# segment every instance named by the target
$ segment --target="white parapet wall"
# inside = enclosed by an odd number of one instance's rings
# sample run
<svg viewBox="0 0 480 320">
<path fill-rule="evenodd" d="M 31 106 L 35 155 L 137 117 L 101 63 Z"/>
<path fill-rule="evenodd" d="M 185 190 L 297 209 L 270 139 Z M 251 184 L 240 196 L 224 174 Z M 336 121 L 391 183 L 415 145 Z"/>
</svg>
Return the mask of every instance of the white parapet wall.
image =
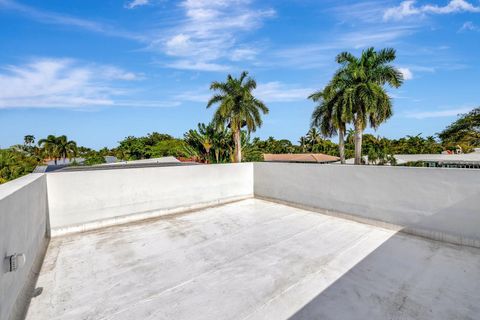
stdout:
<svg viewBox="0 0 480 320">
<path fill-rule="evenodd" d="M 85 230 L 168 214 L 201 208 L 253 196 L 253 163 L 244 163 L 242 164 L 203 165 L 128 169 L 51 173 L 47 175 L 51 232 L 55 235 Z"/>
<path fill-rule="evenodd" d="M 254 163 L 254 190 L 255 196 L 315 209 L 329 214 L 346 216 L 373 223 L 379 222 L 399 226 L 403 231 L 443 241 L 480 247 L 480 170 L 468 169 L 422 168 L 398 167 L 331 165 L 275 163 Z"/>
<path fill-rule="evenodd" d="M 30 299 L 32 290 L 48 243 L 47 231 L 48 227 L 48 213 L 46 179 L 44 174 L 31 174 L 0 186 L 0 252 L 1 256 L 0 275 L 0 319 L 22 319 Z M 26 259 L 24 265 L 15 271 L 10 271 L 10 263 L 6 258 L 14 254 L 24 254 Z"/>
</svg>

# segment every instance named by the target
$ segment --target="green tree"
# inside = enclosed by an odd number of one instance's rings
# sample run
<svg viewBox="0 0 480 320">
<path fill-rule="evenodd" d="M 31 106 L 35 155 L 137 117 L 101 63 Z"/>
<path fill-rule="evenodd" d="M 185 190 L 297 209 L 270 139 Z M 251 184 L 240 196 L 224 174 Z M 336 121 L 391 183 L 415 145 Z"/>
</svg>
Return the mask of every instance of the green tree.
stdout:
<svg viewBox="0 0 480 320">
<path fill-rule="evenodd" d="M 84 165 L 90 166 L 100 164 L 106 163 L 104 156 L 103 156 L 98 152 L 91 152 L 90 154 L 86 156 L 84 161 Z"/>
<path fill-rule="evenodd" d="M 346 105 L 348 104 L 343 99 L 343 95 L 340 89 L 335 86 L 335 81 L 331 81 L 324 89 L 313 94 L 309 98 L 318 103 L 312 114 L 311 125 L 312 128 L 317 127 L 325 137 L 331 137 L 338 134 L 339 140 L 339 144 L 338 144 L 341 163 L 345 164 L 345 144 L 344 137 L 346 133 L 346 124 L 352 121 L 352 115 Z"/>
<path fill-rule="evenodd" d="M 167 140 L 163 140 L 159 142 L 150 149 L 150 153 L 151 157 L 155 158 L 156 157 L 160 157 L 171 156 L 179 158 L 189 158 L 195 155 L 195 152 L 193 152 L 186 142 L 180 139 L 169 139 Z"/>
<path fill-rule="evenodd" d="M 201 161 L 207 163 L 214 162 L 218 163 L 228 161 L 232 150 L 232 141 L 231 136 L 225 128 L 217 127 L 213 122 L 206 125 L 203 123 L 199 123 L 196 130 L 192 129 L 185 133 L 184 138 L 188 145 L 195 150 Z"/>
<path fill-rule="evenodd" d="M 306 136 L 306 139 L 310 147 L 310 152 L 313 147 L 321 138 L 320 132 L 314 127 L 312 129 L 311 127 Z"/>
<path fill-rule="evenodd" d="M 60 156 L 58 151 L 57 144 L 58 141 L 56 136 L 52 135 L 48 135 L 47 138 L 40 139 L 38 142 L 39 147 L 43 148 L 43 153 L 47 158 L 55 160 L 54 161 L 56 166 L 58 160 Z"/>
<path fill-rule="evenodd" d="M 403 77 L 400 71 L 389 64 L 395 60 L 396 56 L 395 50 L 390 48 L 384 49 L 377 52 L 372 47 L 363 51 L 359 59 L 349 52 L 343 52 L 338 55 L 336 60 L 341 66 L 334 76 L 330 84 L 341 97 L 345 108 L 345 113 L 352 115 L 352 120 L 355 131 L 355 164 L 362 164 L 362 142 L 363 132 L 369 123 L 372 128 L 377 129 L 379 125 L 391 117 L 393 112 L 391 100 L 384 87 L 387 84 L 397 89 L 403 82 Z"/>
<path fill-rule="evenodd" d="M 22 176 L 32 172 L 39 162 L 36 157 L 30 156 L 26 153 L 12 148 L 8 149 L 0 150 L 0 184 L 4 183 Z"/>
<path fill-rule="evenodd" d="M 476 147 L 480 146 L 480 107 L 477 107 L 468 113 L 460 115 L 460 117 L 441 132 L 438 135 L 442 141 L 445 146 L 461 145 L 463 144 L 472 147 Z"/>
<path fill-rule="evenodd" d="M 116 150 L 116 155 L 119 159 L 130 160 L 138 160 L 146 158 L 147 149 L 144 140 L 133 136 L 129 136 L 119 142 L 119 145 Z"/>
<path fill-rule="evenodd" d="M 24 138 L 24 145 L 27 146 L 32 146 L 35 142 L 35 136 L 33 135 L 25 135 Z"/>
<path fill-rule="evenodd" d="M 302 136 L 302 138 L 301 136 L 298 142 L 300 146 L 301 150 L 302 154 L 303 153 L 307 152 L 307 146 L 308 142 L 306 137 Z"/>
<path fill-rule="evenodd" d="M 227 126 L 231 131 L 234 142 L 234 162 L 241 162 L 242 158 L 241 133 L 242 128 L 246 127 L 248 133 L 253 132 L 262 125 L 262 121 L 261 114 L 267 114 L 269 110 L 263 102 L 255 97 L 252 92 L 256 87 L 256 81 L 248 76 L 248 72 L 244 71 L 239 78 L 235 78 L 228 74 L 226 82 L 212 82 L 210 87 L 215 93 L 208 103 L 207 108 L 217 104 L 219 105 L 214 115 L 213 120 L 216 126 L 221 127 Z"/>
<path fill-rule="evenodd" d="M 68 158 L 70 159 L 75 157 L 77 154 L 77 146 L 76 142 L 72 140 L 68 140 L 67 136 L 63 135 L 56 138 L 56 147 L 58 156 L 63 159 L 64 164 L 65 163 L 65 159 Z"/>
</svg>

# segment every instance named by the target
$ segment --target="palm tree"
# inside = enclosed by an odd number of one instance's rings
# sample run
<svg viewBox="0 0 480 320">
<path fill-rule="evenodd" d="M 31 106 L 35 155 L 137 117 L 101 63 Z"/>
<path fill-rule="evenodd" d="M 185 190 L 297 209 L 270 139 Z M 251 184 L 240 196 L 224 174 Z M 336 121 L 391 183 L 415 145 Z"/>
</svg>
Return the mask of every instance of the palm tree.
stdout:
<svg viewBox="0 0 480 320">
<path fill-rule="evenodd" d="M 71 140 L 69 141 L 67 137 L 68 136 L 63 135 L 58 137 L 57 138 L 57 146 L 56 144 L 58 154 L 63 160 L 64 164 L 65 162 L 66 157 L 67 158 L 71 159 L 71 158 L 76 156 L 77 152 L 77 146 L 76 142 Z"/>
<path fill-rule="evenodd" d="M 25 135 L 24 138 L 24 144 L 25 146 L 29 146 L 35 143 L 35 136 L 31 135 Z"/>
<path fill-rule="evenodd" d="M 363 132 L 369 123 L 372 128 L 377 129 L 379 125 L 391 117 L 393 112 L 391 99 L 383 86 L 387 84 L 397 89 L 403 82 L 403 77 L 401 72 L 389 64 L 391 62 L 395 60 L 396 56 L 395 50 L 390 48 L 384 49 L 377 52 L 372 48 L 363 51 L 359 59 L 349 52 L 343 52 L 338 55 L 336 60 L 341 66 L 333 78 L 331 84 L 342 97 L 346 114 L 352 114 L 352 121 L 354 125 L 355 133 L 355 164 L 361 164 L 362 150 L 362 140 Z"/>
<path fill-rule="evenodd" d="M 214 131 L 212 138 L 214 153 L 216 163 L 220 163 L 221 161 L 225 161 L 226 158 L 227 160 L 229 155 L 232 143 L 231 133 L 225 128 L 219 127 Z"/>
<path fill-rule="evenodd" d="M 41 139 L 38 142 L 39 147 L 43 147 L 44 155 L 50 159 L 54 159 L 55 165 L 57 164 L 57 161 L 59 157 L 58 153 L 57 144 L 57 139 L 58 138 L 53 135 L 48 135 L 47 138 Z"/>
<path fill-rule="evenodd" d="M 306 147 L 308 142 L 306 137 L 302 136 L 301 138 L 300 136 L 299 142 L 302 152 L 306 153 Z"/>
<path fill-rule="evenodd" d="M 211 83 L 210 89 L 216 92 L 207 104 L 207 109 L 215 104 L 220 104 L 214 114 L 213 121 L 217 127 L 229 127 L 233 137 L 235 147 L 234 156 L 234 162 L 241 162 L 242 158 L 241 141 L 241 129 L 246 126 L 248 133 L 253 132 L 262 125 L 261 113 L 267 114 L 269 110 L 262 101 L 254 97 L 252 92 L 256 87 L 256 81 L 248 76 L 248 72 L 243 71 L 239 78 L 235 78 L 228 74 L 226 82 L 219 82 L 215 81 Z"/>
<path fill-rule="evenodd" d="M 307 140 L 310 145 L 310 149 L 314 147 L 313 146 L 319 142 L 321 138 L 320 134 L 316 128 L 314 127 L 310 129 L 307 134 L 306 137 Z"/>
<path fill-rule="evenodd" d="M 44 139 L 40 139 L 37 144 L 41 147 L 43 147 L 44 153 L 49 159 L 54 159 L 55 165 L 57 164 L 58 159 L 63 158 L 63 163 L 67 157 L 70 158 L 75 156 L 77 152 L 77 146 L 75 141 L 69 141 L 65 135 L 57 137 L 53 135 L 49 135 Z"/>
<path fill-rule="evenodd" d="M 345 106 L 345 102 L 342 100 L 343 96 L 334 85 L 330 84 L 321 91 L 319 91 L 309 96 L 309 98 L 318 103 L 312 114 L 312 119 L 311 124 L 312 128 L 319 128 L 320 132 L 326 137 L 330 137 L 338 134 L 339 138 L 339 152 L 341 163 L 345 164 L 345 141 L 344 137 L 346 132 L 346 124 L 351 121 L 352 115 Z"/>
</svg>

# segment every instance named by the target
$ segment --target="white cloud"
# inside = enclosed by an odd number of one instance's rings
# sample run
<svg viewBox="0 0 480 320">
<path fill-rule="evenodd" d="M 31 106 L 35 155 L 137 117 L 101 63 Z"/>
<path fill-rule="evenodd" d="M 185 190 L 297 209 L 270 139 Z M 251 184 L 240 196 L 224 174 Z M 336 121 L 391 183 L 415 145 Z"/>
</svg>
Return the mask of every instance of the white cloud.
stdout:
<svg viewBox="0 0 480 320">
<path fill-rule="evenodd" d="M 283 102 L 302 101 L 306 101 L 309 95 L 310 95 L 317 90 L 310 88 L 304 88 L 293 85 L 288 85 L 280 82 L 274 81 L 276 82 L 259 83 L 257 87 L 254 92 L 257 97 L 265 102 Z"/>
<path fill-rule="evenodd" d="M 344 4 L 339 1 L 340 4 L 328 10 L 329 11 L 333 12 L 342 23 L 347 21 L 351 22 L 356 20 L 369 23 L 376 23 L 381 19 L 382 15 L 385 10 L 385 5 L 384 1 L 374 0 L 365 0 L 363 1 L 351 2 Z"/>
<path fill-rule="evenodd" d="M 131 72 L 126 71 L 120 68 L 113 66 L 98 66 L 97 69 L 97 76 L 104 79 L 111 80 L 125 80 L 123 81 L 141 80 L 145 78 L 142 74 L 138 74 Z"/>
<path fill-rule="evenodd" d="M 335 56 L 340 52 L 344 50 L 358 49 L 373 46 L 394 46 L 397 40 L 407 36 L 413 33 L 416 27 L 411 26 L 400 26 L 388 27 L 383 26 L 379 27 L 370 27 L 351 32 L 329 35 L 332 40 L 319 44 L 309 44 L 296 46 L 292 46 L 275 51 L 269 58 L 262 61 L 261 65 L 269 67 L 277 66 L 294 68 L 299 69 L 306 69 L 324 67 L 330 68 L 335 67 Z"/>
<path fill-rule="evenodd" d="M 460 114 L 470 112 L 473 108 L 471 107 L 461 107 L 457 108 L 449 109 L 434 111 L 408 112 L 405 116 L 409 118 L 422 119 L 430 118 L 449 117 L 456 116 Z"/>
<path fill-rule="evenodd" d="M 477 25 L 470 21 L 466 21 L 459 30 L 459 32 L 468 31 L 480 31 L 480 26 Z"/>
<path fill-rule="evenodd" d="M 125 7 L 129 9 L 132 9 L 139 6 L 143 6 L 149 4 L 150 1 L 148 0 L 133 0 L 126 4 Z"/>
<path fill-rule="evenodd" d="M 256 97 L 267 103 L 276 102 L 306 101 L 308 96 L 317 90 L 310 88 L 302 87 L 295 84 L 286 84 L 282 82 L 275 81 L 275 82 L 258 83 L 257 87 L 253 92 Z M 172 100 L 179 101 L 186 101 L 197 102 L 206 104 L 213 94 L 214 93 L 205 88 L 183 92 L 175 96 Z"/>
<path fill-rule="evenodd" d="M 406 17 L 425 14 L 445 14 L 461 12 L 480 12 L 480 7 L 474 5 L 464 0 L 452 0 L 448 2 L 445 6 L 441 6 L 429 4 L 421 6 L 416 6 L 416 0 L 408 0 L 402 2 L 399 6 L 390 8 L 385 11 L 383 16 L 384 20 L 400 20 Z"/>
<path fill-rule="evenodd" d="M 413 75 L 412 71 L 408 68 L 398 68 L 398 69 L 403 75 L 404 80 L 409 80 L 413 79 Z"/>
<path fill-rule="evenodd" d="M 36 8 L 18 3 L 12 0 L 0 0 L 0 7 L 8 10 L 15 11 L 41 23 L 48 24 L 54 24 L 73 27 L 110 36 L 130 39 L 140 41 L 144 41 L 146 40 L 145 36 L 124 30 L 118 27 L 108 25 L 87 19 L 83 19 L 51 11 L 35 9 Z"/>
<path fill-rule="evenodd" d="M 380 44 L 385 45 L 385 44 L 396 40 L 402 37 L 412 34 L 415 28 L 411 26 L 399 26 L 397 27 L 385 27 L 369 29 L 364 29 L 359 31 L 347 33 L 339 37 L 338 41 L 337 46 L 342 47 L 353 48 L 357 49 L 362 48 L 369 46 L 380 45 Z"/>
<path fill-rule="evenodd" d="M 180 101 L 184 101 L 197 102 L 206 104 L 211 97 L 212 93 L 206 89 L 197 89 L 199 90 L 188 91 L 182 92 L 182 93 L 175 96 L 174 95 L 174 100 Z"/>
<path fill-rule="evenodd" d="M 179 19 L 179 24 L 169 30 L 167 37 L 163 35 L 151 42 L 150 49 L 159 50 L 172 57 L 181 59 L 167 65 L 173 68 L 212 71 L 224 71 L 227 67 L 218 61 L 239 61 L 255 59 L 257 52 L 239 41 L 239 36 L 244 33 L 260 27 L 265 18 L 271 17 L 276 13 L 271 9 L 264 10 L 253 8 L 250 0 L 220 0 L 216 1 L 202 0 L 184 0 L 179 6 L 184 12 L 185 19 Z"/>
<path fill-rule="evenodd" d="M 123 95 L 124 91 L 113 87 L 114 82 L 139 79 L 138 75 L 113 66 L 91 65 L 82 65 L 73 59 L 37 59 L 27 64 L 18 66 L 9 65 L 2 68 L 4 71 L 0 73 L 0 108 L 31 107 L 65 107 L 106 106 L 115 105 L 114 96 Z"/>
<path fill-rule="evenodd" d="M 239 49 L 234 49 L 232 53 L 231 54 L 230 59 L 233 61 L 239 61 L 252 60 L 257 56 L 258 52 L 258 50 L 251 48 L 237 48 Z"/>
<path fill-rule="evenodd" d="M 198 62 L 193 61 L 189 60 L 176 60 L 176 61 L 165 65 L 171 68 L 183 70 L 205 71 L 216 72 L 222 72 L 230 70 L 230 66 L 214 63 L 198 61 Z"/>
</svg>

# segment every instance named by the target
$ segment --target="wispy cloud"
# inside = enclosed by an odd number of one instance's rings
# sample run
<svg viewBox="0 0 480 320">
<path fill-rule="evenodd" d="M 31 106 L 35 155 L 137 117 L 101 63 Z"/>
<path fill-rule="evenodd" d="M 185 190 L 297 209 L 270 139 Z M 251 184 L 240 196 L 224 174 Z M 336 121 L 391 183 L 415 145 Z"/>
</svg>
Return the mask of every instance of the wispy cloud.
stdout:
<svg viewBox="0 0 480 320">
<path fill-rule="evenodd" d="M 449 117 L 456 116 L 460 114 L 469 112 L 474 108 L 472 107 L 458 107 L 458 108 L 430 111 L 419 111 L 421 112 L 414 111 L 406 113 L 405 116 L 408 118 L 422 119 L 431 118 Z"/>
<path fill-rule="evenodd" d="M 172 63 L 168 64 L 169 67 L 183 69 L 213 71 L 223 71 L 229 67 L 224 64 L 229 61 L 252 60 L 258 52 L 239 40 L 239 35 L 254 30 L 261 26 L 264 19 L 274 16 L 276 12 L 272 9 L 256 9 L 249 0 L 223 0 L 219 1 L 197 0 L 184 0 L 178 6 L 183 10 L 184 18 L 179 20 L 178 24 L 166 32 L 168 36 L 164 36 L 165 30 L 162 30 L 162 35 L 150 42 L 149 49 L 159 51 L 177 60 Z"/>
<path fill-rule="evenodd" d="M 131 9 L 135 8 L 136 7 L 148 5 L 151 2 L 148 0 L 133 0 L 129 2 L 125 5 L 126 8 Z"/>
<path fill-rule="evenodd" d="M 63 25 L 103 34 L 109 36 L 125 38 L 140 41 L 146 41 L 146 37 L 143 35 L 135 33 L 113 26 L 86 19 L 79 18 L 51 11 L 42 10 L 10 0 L 0 0 L 0 9 L 4 9 L 16 12 L 26 16 L 41 23 Z"/>
<path fill-rule="evenodd" d="M 173 62 L 165 64 L 165 66 L 170 68 L 183 70 L 200 71 L 220 72 L 224 72 L 230 70 L 231 66 L 227 65 L 209 62 L 198 61 L 188 60 L 176 60 Z"/>
<path fill-rule="evenodd" d="M 470 21 L 466 21 L 459 30 L 459 32 L 470 31 L 480 31 L 480 26 L 477 25 Z"/>
<path fill-rule="evenodd" d="M 262 100 L 266 102 L 286 102 L 301 101 L 305 101 L 309 95 L 310 95 L 317 90 L 312 88 L 304 87 L 297 85 L 293 85 L 285 84 L 281 82 L 276 81 L 274 82 L 260 83 L 256 89 L 255 94 Z"/>
<path fill-rule="evenodd" d="M 343 23 L 354 21 L 360 21 L 370 23 L 376 23 L 381 21 L 383 13 L 388 7 L 389 1 L 381 0 L 376 0 L 372 1 L 360 1 L 353 3 L 343 4 L 335 6 L 328 10 L 327 11 L 332 13 Z"/>
<path fill-rule="evenodd" d="M 368 28 L 364 28 L 358 31 L 346 33 L 340 36 L 339 41 L 337 45 L 340 47 L 353 48 L 360 48 L 382 44 L 383 45 L 390 43 L 396 40 L 411 34 L 415 31 L 415 27 L 406 25 L 405 26 L 383 27 Z"/>
<path fill-rule="evenodd" d="M 301 86 L 297 84 L 288 84 L 276 81 L 272 82 L 258 83 L 257 87 L 254 91 L 255 96 L 267 103 L 271 103 L 301 101 L 305 101 L 309 95 L 313 93 L 316 89 Z M 171 100 L 178 101 L 184 101 L 197 102 L 206 104 L 211 97 L 213 93 L 206 88 L 202 88 L 195 90 L 187 91 L 174 96 Z"/>
<path fill-rule="evenodd" d="M 262 62 L 262 65 L 269 67 L 274 66 L 290 67 L 304 69 L 315 68 L 327 66 L 334 66 L 334 57 L 340 52 L 344 50 L 361 49 L 371 46 L 393 46 L 397 41 L 414 33 L 416 27 L 407 25 L 397 26 L 384 27 L 386 26 L 365 27 L 355 31 L 350 31 L 339 33 L 333 33 L 328 36 L 334 40 L 310 44 L 300 45 L 279 49 L 273 52 L 269 58 Z"/>
<path fill-rule="evenodd" d="M 41 58 L 19 66 L 8 65 L 3 67 L 0 73 L 0 108 L 35 107 L 53 107 L 72 108 L 98 106 L 111 106 L 116 104 L 114 97 L 126 94 L 124 89 L 114 86 L 116 82 L 131 81 L 141 79 L 141 75 L 126 71 L 115 66 L 105 65 L 82 64 L 72 59 L 63 59 Z"/>
<path fill-rule="evenodd" d="M 401 20 L 407 17 L 414 16 L 429 14 L 446 14 L 462 12 L 472 12 L 476 13 L 480 12 L 480 7 L 472 4 L 467 1 L 463 0 L 451 0 L 444 6 L 435 5 L 429 4 L 421 6 L 416 6 L 416 0 L 409 0 L 401 2 L 400 6 L 389 8 L 385 11 L 383 16 L 384 20 Z"/>
<path fill-rule="evenodd" d="M 413 72 L 408 68 L 398 68 L 398 69 L 403 75 L 404 80 L 409 80 L 413 79 Z"/>
</svg>

